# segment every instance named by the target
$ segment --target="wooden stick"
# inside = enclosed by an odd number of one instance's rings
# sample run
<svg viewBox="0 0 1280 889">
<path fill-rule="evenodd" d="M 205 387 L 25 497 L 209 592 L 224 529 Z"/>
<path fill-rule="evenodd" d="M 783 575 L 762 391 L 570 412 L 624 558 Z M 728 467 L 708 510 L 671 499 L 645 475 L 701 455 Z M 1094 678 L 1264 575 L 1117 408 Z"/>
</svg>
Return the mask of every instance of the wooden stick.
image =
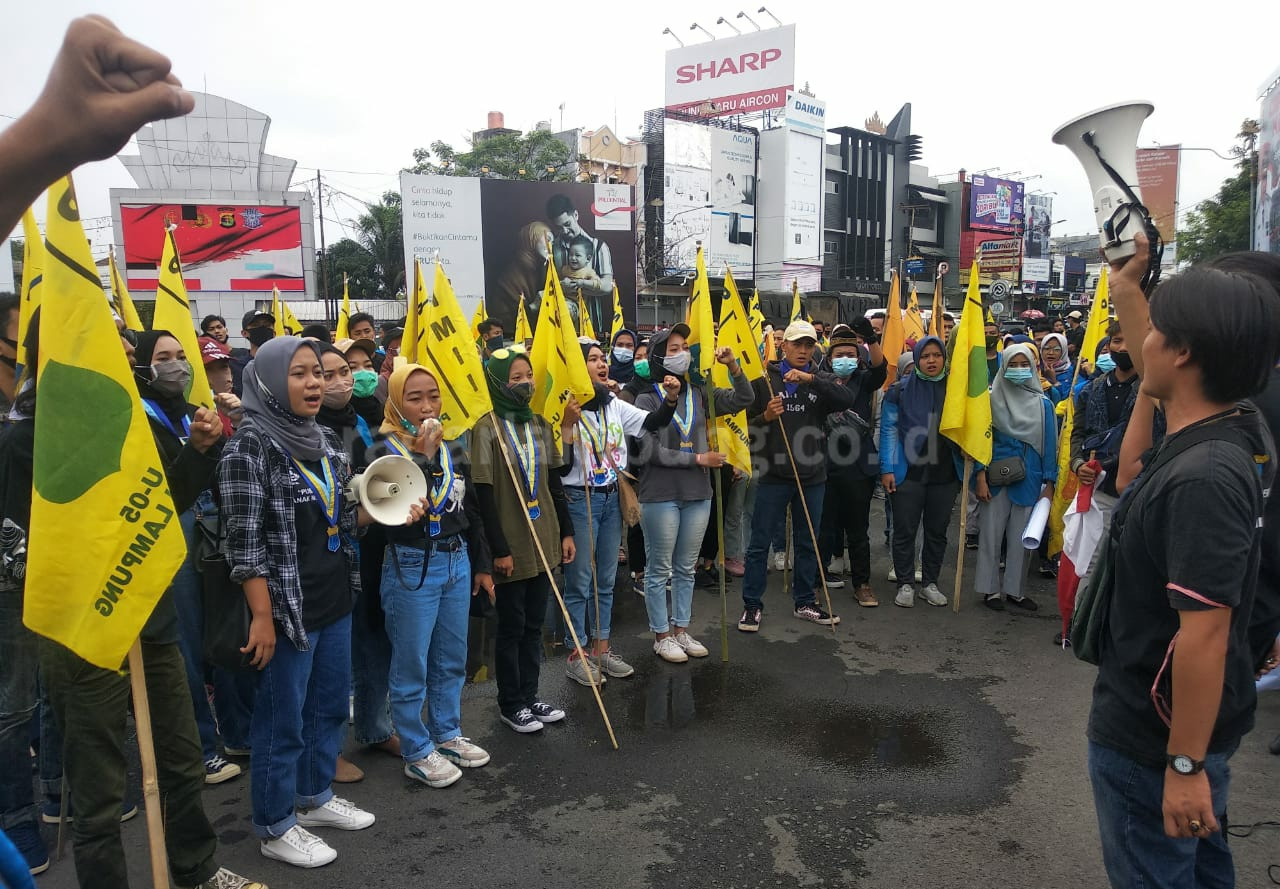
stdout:
<svg viewBox="0 0 1280 889">
<path fill-rule="evenodd" d="M 523 511 L 536 549 L 574 644 L 575 650 L 580 658 L 586 658 L 561 593 L 554 579 L 552 569 L 530 515 L 527 502 Z M 489 415 L 496 439 L 512 482 L 517 492 L 522 489 L 518 478 L 500 428 L 497 423 L 495 413 L 491 411 Z M 619 746 L 593 674 L 589 669 L 587 672 L 593 694 L 608 732 L 613 747 L 616 751 Z"/>
<path fill-rule="evenodd" d="M 723 663 L 729 663 L 728 635 L 727 630 L 728 622 L 724 526 L 725 520 L 722 481 L 720 467 L 712 468 L 714 492 L 716 504 L 717 530 L 719 564 L 718 568 L 721 605 L 721 658 Z M 707 399 L 708 427 L 710 431 L 712 451 L 719 452 L 714 396 L 714 387 L 709 378 L 704 385 Z"/>
<path fill-rule="evenodd" d="M 133 644 L 128 653 L 128 660 L 135 719 L 142 771 L 142 780 L 151 863 L 155 889 L 169 889 L 169 867 L 164 835 L 163 813 L 161 808 L 152 728 L 141 648 L 139 638 Z"/>
<path fill-rule="evenodd" d="M 953 612 L 958 613 L 960 609 L 960 602 L 965 556 L 965 541 L 967 530 L 967 507 L 969 496 L 969 489 L 974 462 L 972 457 L 966 454 L 963 474 L 960 518 L 960 539 L 953 596 Z"/>
</svg>

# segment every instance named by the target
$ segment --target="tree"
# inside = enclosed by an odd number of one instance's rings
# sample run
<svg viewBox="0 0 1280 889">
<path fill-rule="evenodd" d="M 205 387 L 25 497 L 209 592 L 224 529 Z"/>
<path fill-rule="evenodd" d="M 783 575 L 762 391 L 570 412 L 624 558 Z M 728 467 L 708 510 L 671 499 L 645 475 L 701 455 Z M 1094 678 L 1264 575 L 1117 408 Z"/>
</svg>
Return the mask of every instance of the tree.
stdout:
<svg viewBox="0 0 1280 889">
<path fill-rule="evenodd" d="M 495 176 L 499 178 L 559 181 L 572 181 L 581 160 L 574 148 L 547 130 L 535 130 L 526 134 L 500 134 L 473 143 L 469 151 L 459 152 L 447 143 L 437 140 L 428 149 L 420 148 L 413 150 L 414 164 L 408 171 L 421 174 L 469 176 Z"/>
<path fill-rule="evenodd" d="M 331 294 L 339 299 L 344 273 L 348 280 L 348 288 L 351 298 L 357 300 L 382 298 L 382 283 L 377 272 L 377 265 L 371 253 L 354 240 L 344 238 L 328 246 L 324 258 L 329 273 Z"/>
<path fill-rule="evenodd" d="M 1225 181 L 1215 196 L 1199 203 L 1187 216 L 1178 233 L 1178 261 L 1196 263 L 1230 252 L 1249 249 L 1252 220 L 1250 213 L 1256 158 L 1257 120 L 1245 120 L 1237 137 L 1237 144 L 1230 152 L 1239 159 L 1236 173 Z"/>
<path fill-rule="evenodd" d="M 356 220 L 359 244 L 373 260 L 372 276 L 377 280 L 377 297 L 385 299 L 394 298 L 404 291 L 405 277 L 405 265 L 401 195 L 394 191 L 387 191 L 379 203 L 368 205 L 367 211 Z"/>
</svg>

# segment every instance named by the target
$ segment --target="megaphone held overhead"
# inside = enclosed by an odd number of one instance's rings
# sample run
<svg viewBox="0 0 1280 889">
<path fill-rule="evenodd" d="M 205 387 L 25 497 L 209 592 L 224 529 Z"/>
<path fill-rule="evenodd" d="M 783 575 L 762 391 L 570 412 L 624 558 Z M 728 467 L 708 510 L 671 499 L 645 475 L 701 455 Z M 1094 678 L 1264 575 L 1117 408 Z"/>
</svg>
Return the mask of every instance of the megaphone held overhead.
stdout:
<svg viewBox="0 0 1280 889">
<path fill-rule="evenodd" d="M 1139 228 L 1145 230 L 1151 245 L 1151 267 L 1144 285 L 1149 290 L 1158 279 L 1162 245 L 1147 208 L 1142 203 L 1137 171 L 1137 141 L 1143 122 L 1155 109 L 1149 102 L 1133 102 L 1108 106 L 1076 118 L 1058 128 L 1053 135 L 1053 141 L 1069 148 L 1086 171 L 1094 201 L 1095 213 L 1104 255 L 1113 262 L 1135 255 L 1134 237 Z"/>
<path fill-rule="evenodd" d="M 398 455 L 387 455 L 372 462 L 364 472 L 353 477 L 349 486 L 349 493 L 377 523 L 387 525 L 401 525 L 409 518 L 411 505 L 429 494 L 425 474 L 411 459 Z"/>
</svg>

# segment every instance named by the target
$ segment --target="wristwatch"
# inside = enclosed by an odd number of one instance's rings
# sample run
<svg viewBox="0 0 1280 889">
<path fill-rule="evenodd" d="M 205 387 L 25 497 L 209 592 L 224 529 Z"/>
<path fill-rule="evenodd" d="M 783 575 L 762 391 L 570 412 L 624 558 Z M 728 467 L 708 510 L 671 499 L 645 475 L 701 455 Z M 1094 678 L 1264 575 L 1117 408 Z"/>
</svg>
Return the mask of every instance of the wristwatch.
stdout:
<svg viewBox="0 0 1280 889">
<path fill-rule="evenodd" d="M 1188 776 L 1196 774 L 1200 772 L 1204 769 L 1205 763 L 1203 760 L 1196 760 L 1189 756 L 1185 755 L 1167 755 L 1167 765 L 1180 775 Z"/>
</svg>

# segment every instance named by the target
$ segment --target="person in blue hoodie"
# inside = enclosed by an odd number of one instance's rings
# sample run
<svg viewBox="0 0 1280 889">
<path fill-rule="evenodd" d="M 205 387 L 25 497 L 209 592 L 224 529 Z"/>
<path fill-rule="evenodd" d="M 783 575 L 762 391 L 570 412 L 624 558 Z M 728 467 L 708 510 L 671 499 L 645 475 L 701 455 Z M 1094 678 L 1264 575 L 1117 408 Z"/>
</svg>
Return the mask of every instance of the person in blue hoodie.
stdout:
<svg viewBox="0 0 1280 889">
<path fill-rule="evenodd" d="M 1053 403 L 1044 393 L 1032 346 L 1019 344 L 1008 347 L 991 389 L 992 429 L 992 464 L 1012 458 L 1021 459 L 1023 477 L 1006 485 L 991 473 L 987 465 L 975 465 L 975 493 L 979 504 L 979 549 L 975 587 L 984 597 L 984 604 L 994 610 L 1004 610 L 1006 597 L 1012 605 L 1034 612 L 1038 605 L 1022 592 L 1024 549 L 1021 536 L 1037 500 L 1052 495 L 1057 477 L 1057 448 L 1056 421 Z M 1000 576 L 1001 540 L 1007 540 L 1003 585 Z"/>
</svg>

